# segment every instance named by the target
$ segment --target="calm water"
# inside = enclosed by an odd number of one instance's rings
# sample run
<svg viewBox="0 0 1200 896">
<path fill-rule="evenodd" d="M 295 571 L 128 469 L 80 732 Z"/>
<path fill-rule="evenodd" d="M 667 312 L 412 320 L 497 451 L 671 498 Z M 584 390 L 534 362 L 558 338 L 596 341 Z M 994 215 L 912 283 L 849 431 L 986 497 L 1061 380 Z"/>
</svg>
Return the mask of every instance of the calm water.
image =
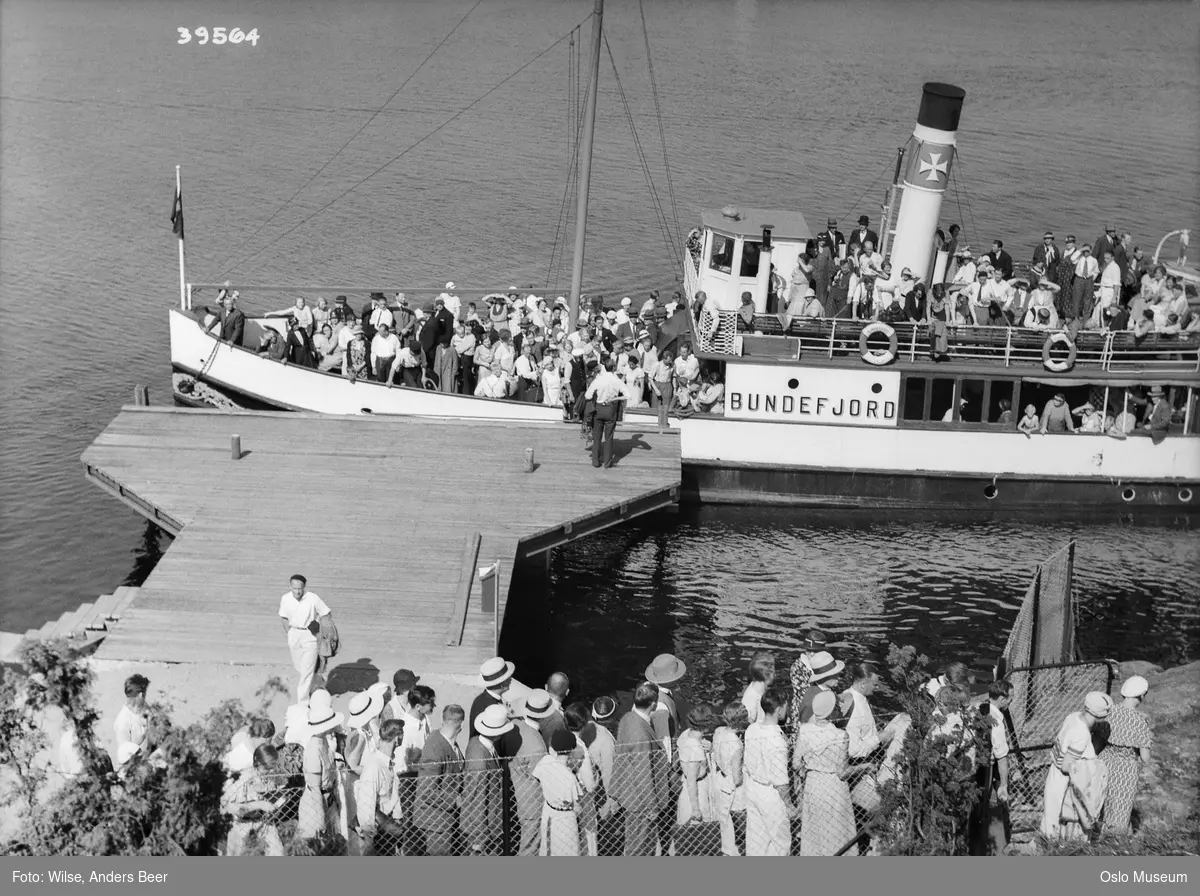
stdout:
<svg viewBox="0 0 1200 896">
<path fill-rule="evenodd" d="M 140 519 L 82 479 L 78 456 L 142 382 L 160 402 L 170 394 L 165 310 L 178 297 L 175 244 L 168 225 L 174 164 L 183 164 L 190 279 L 307 284 L 347 282 L 488 285 L 546 281 L 566 173 L 568 47 L 565 42 L 350 194 L 336 198 L 525 64 L 587 17 L 592 0 L 485 2 L 321 176 L 265 228 L 258 228 L 353 135 L 469 9 L 470 2 L 70 2 L 5 0 L 0 7 L 0 298 L 10 350 L 0 353 L 4 424 L 0 432 L 0 629 L 22 631 L 144 573 L 153 552 Z M 923 80 L 948 80 L 967 89 L 960 142 L 964 196 L 946 200 L 944 222 L 961 221 L 973 246 L 997 236 L 1022 260 L 1045 227 L 1093 238 L 1110 217 L 1148 247 L 1171 228 L 1200 225 L 1197 15 L 1191 4 L 1056 3 L 654 2 L 646 7 L 681 226 L 686 231 L 702 208 L 737 203 L 802 209 L 812 222 L 877 213 L 884 180 L 914 121 Z M 533 632 L 549 626 L 561 658 L 619 649 L 616 663 L 579 659 L 577 672 L 606 687 L 659 650 L 685 651 L 712 684 L 741 669 L 746 651 L 761 643 L 787 648 L 798 627 L 819 620 L 840 636 L 844 653 L 866 655 L 894 630 L 949 658 L 998 645 L 1035 559 L 1072 534 L 1079 539 L 1088 646 L 1117 655 L 1196 656 L 1200 566 L 1191 532 L 1169 527 L 879 520 L 764 510 L 712 509 L 660 519 L 660 531 L 617 532 L 561 553 L 548 585 L 535 576 Z M 597 129 L 587 270 L 590 282 L 616 292 L 671 287 L 674 259 L 664 250 L 606 58 Z M 636 2 L 609 0 L 605 25 L 660 192 L 666 191 Z M 257 27 L 258 46 L 177 46 L 177 26 Z M 289 297 L 271 296 L 258 309 L 281 307 Z"/>
</svg>

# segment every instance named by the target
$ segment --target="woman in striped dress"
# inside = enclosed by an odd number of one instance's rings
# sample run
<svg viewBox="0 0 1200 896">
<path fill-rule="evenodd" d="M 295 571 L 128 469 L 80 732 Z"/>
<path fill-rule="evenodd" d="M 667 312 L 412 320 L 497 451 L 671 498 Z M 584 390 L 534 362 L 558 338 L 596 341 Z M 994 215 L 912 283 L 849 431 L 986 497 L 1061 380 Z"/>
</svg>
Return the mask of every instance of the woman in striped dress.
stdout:
<svg viewBox="0 0 1200 896">
<path fill-rule="evenodd" d="M 1150 727 L 1144 715 L 1138 711 L 1148 689 L 1148 683 L 1143 676 L 1133 676 L 1125 681 L 1121 689 L 1122 704 L 1114 706 L 1108 717 L 1105 744 L 1099 756 L 1109 771 L 1104 808 L 1104 828 L 1117 832 L 1129 832 L 1131 814 L 1139 783 L 1140 764 L 1149 761 L 1153 737 Z"/>
</svg>

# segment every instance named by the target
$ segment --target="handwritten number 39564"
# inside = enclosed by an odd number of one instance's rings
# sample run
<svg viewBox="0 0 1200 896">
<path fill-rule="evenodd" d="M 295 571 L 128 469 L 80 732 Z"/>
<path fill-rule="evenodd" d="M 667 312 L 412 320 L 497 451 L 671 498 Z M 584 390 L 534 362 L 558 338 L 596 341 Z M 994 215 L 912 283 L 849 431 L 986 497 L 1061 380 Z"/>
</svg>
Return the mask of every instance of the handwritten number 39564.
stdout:
<svg viewBox="0 0 1200 896">
<path fill-rule="evenodd" d="M 198 45 L 204 45 L 210 41 L 215 45 L 222 45 L 227 43 L 236 44 L 247 42 L 256 47 L 259 36 L 256 28 L 245 34 L 239 27 L 228 30 L 223 27 L 214 27 L 211 32 L 205 27 L 201 26 L 195 29 L 194 35 Z M 178 44 L 188 44 L 192 39 L 194 33 L 183 27 L 177 27 L 179 35 Z"/>
</svg>

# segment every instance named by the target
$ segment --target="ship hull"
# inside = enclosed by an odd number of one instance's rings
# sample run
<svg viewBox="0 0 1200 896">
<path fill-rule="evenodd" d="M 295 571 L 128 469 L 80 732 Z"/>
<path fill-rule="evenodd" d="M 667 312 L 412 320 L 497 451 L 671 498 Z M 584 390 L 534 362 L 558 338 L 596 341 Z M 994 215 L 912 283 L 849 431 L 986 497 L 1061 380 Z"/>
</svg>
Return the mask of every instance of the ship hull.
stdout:
<svg viewBox="0 0 1200 896">
<path fill-rule="evenodd" d="M 669 421 L 680 434 L 685 500 L 717 503 L 880 508 L 941 508 L 1059 512 L 1095 509 L 1194 512 L 1200 499 L 1200 440 L 1172 437 L 1157 445 L 1142 434 L 1119 440 L 1105 435 L 1028 437 L 1016 432 L 954 431 L 752 421 L 700 416 Z M 343 414 L 404 415 L 519 422 L 562 422 L 562 410 L 535 404 L 493 400 L 364 382 L 352 383 L 342 377 L 273 362 L 252 352 L 218 343 L 185 314 L 171 312 L 172 367 L 236 398 L 242 406 Z"/>
</svg>

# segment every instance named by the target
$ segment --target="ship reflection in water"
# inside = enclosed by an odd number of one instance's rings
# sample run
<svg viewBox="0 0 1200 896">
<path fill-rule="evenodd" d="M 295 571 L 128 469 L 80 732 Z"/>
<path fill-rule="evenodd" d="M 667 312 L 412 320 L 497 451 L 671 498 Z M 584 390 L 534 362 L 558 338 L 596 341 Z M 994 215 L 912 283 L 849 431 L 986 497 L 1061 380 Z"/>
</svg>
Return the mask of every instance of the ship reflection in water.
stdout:
<svg viewBox="0 0 1200 896">
<path fill-rule="evenodd" d="M 1031 520 L 1028 515 L 986 519 L 949 515 L 891 513 L 878 523 L 879 512 L 707 506 L 667 512 L 558 550 L 548 575 L 536 559 L 519 569 L 501 648 L 532 684 L 558 668 L 571 674 L 573 695 L 584 697 L 631 687 L 654 654 L 673 651 L 690 665 L 683 689 L 695 700 L 731 699 L 744 686 L 749 653 L 762 647 L 776 651 L 782 671 L 798 654 L 800 633 L 811 626 L 826 631 L 838 659 L 882 661 L 889 641 L 913 644 L 937 663 L 959 660 L 986 670 L 1002 649 L 1036 564 L 1073 538 L 1077 543 L 1075 576 L 1081 650 L 1086 658 L 1143 659 L 1170 665 L 1200 654 L 1200 544 L 1185 520 Z"/>
</svg>

